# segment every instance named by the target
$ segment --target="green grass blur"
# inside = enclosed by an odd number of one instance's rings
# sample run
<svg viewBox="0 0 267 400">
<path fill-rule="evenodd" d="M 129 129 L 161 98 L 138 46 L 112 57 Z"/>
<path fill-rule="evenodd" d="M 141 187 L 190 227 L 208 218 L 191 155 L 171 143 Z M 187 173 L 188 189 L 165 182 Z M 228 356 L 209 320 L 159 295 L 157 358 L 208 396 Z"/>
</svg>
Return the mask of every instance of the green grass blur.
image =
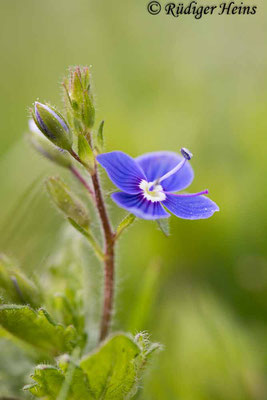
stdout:
<svg viewBox="0 0 267 400">
<path fill-rule="evenodd" d="M 62 0 L 0 0 L 0 47 L 1 51 L 0 84 L 1 135 L 0 150 L 1 205 L 0 210 L 0 250 L 16 258 L 29 275 L 38 274 L 44 262 L 55 250 L 60 237 L 62 220 L 53 209 L 43 188 L 43 177 L 62 172 L 36 155 L 29 147 L 24 137 L 27 127 L 28 106 L 37 98 L 60 106 L 60 82 L 69 65 L 92 65 L 98 120 L 105 119 L 106 150 L 120 149 L 133 156 L 156 150 L 177 150 L 184 145 L 194 153 L 192 164 L 196 175 L 190 191 L 209 189 L 211 198 L 219 204 L 221 211 L 208 220 L 192 222 L 171 218 L 171 238 L 164 238 L 153 222 L 139 221 L 123 236 L 119 247 L 116 309 L 114 329 L 125 329 L 134 333 L 143 330 L 149 331 L 153 340 L 163 343 L 165 349 L 157 356 L 143 384 L 144 388 L 137 399 L 144 400 L 261 400 L 267 399 L 267 257 L 266 234 L 267 229 L 266 184 L 267 109 L 266 82 L 267 63 L 266 38 L 267 7 L 265 0 L 256 0 L 259 12 L 254 16 L 208 16 L 197 21 L 191 16 L 175 19 L 162 14 L 155 16 L 148 15 L 145 1 L 118 0 L 114 2 L 83 0 L 70 1 Z M 2 342 L 1 349 L 0 395 L 19 394 L 21 370 L 31 370 L 21 354 L 10 345 Z M 114 223 L 118 222 L 125 214 L 109 204 Z M 12 377 L 12 384 L 7 381 L 7 374 Z M 107 190 L 112 186 L 105 179 Z"/>
</svg>

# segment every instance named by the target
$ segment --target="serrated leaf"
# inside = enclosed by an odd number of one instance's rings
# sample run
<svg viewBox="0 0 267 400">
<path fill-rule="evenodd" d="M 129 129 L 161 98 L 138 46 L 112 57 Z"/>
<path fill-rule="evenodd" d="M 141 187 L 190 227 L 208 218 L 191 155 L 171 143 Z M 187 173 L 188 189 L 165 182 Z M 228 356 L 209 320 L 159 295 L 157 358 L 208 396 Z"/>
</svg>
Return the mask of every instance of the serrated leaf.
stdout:
<svg viewBox="0 0 267 400">
<path fill-rule="evenodd" d="M 94 398 L 91 394 L 89 387 L 88 380 L 82 369 L 73 363 L 69 363 L 68 369 L 64 371 L 57 367 L 49 365 L 40 365 L 36 367 L 34 373 L 30 376 L 36 383 L 24 386 L 24 390 L 29 392 L 36 397 L 43 398 L 47 400 L 57 400 L 61 398 L 61 393 L 64 393 L 63 400 L 94 400 Z"/>
<path fill-rule="evenodd" d="M 121 222 L 118 226 L 117 228 L 116 235 L 117 238 L 121 235 L 124 230 L 126 229 L 135 221 L 136 217 L 136 216 L 132 214 L 128 214 Z"/>
<path fill-rule="evenodd" d="M 8 305 L 2 305 L 0 308 L 0 324 L 5 332 L 9 333 L 13 337 L 33 346 L 40 351 L 51 356 L 55 356 L 72 350 L 77 340 L 77 333 L 74 327 L 70 326 L 66 328 L 59 324 L 54 323 L 48 313 L 42 309 L 36 311 L 28 306 Z"/>
<path fill-rule="evenodd" d="M 89 385 L 88 379 L 86 375 L 81 368 L 72 363 L 70 363 L 69 367 L 65 374 L 65 380 L 57 400 L 82 400 L 80 399 L 89 400 L 94 400 L 94 397 L 91 392 Z"/>
<path fill-rule="evenodd" d="M 45 365 L 40 365 L 35 368 L 34 374 L 31 375 L 31 378 L 37 383 L 25 386 L 24 389 L 28 391 L 33 395 L 40 398 L 44 397 L 48 399 L 56 399 L 59 393 L 61 388 L 64 381 L 64 377 L 63 372 L 59 369 L 53 366 L 43 364 Z"/>
<path fill-rule="evenodd" d="M 157 219 L 156 221 L 158 225 L 158 226 L 162 232 L 166 237 L 170 236 L 170 229 L 169 220 L 166 218 L 162 219 Z"/>
<path fill-rule="evenodd" d="M 77 346 L 71 356 L 64 354 L 57 359 L 57 367 L 48 365 L 41 365 L 37 366 L 34 373 L 31 377 L 36 383 L 25 386 L 24 389 L 30 392 L 37 397 L 41 397 L 48 400 L 124 400 L 132 398 L 136 394 L 137 385 L 151 353 L 157 349 L 159 345 L 150 343 L 147 334 L 139 333 L 134 340 L 124 334 L 117 334 L 108 340 L 92 353 L 82 359 L 79 367 L 74 361 L 80 352 Z"/>
<path fill-rule="evenodd" d="M 84 136 L 80 134 L 78 137 L 78 153 L 81 160 L 92 172 L 94 168 L 94 155 L 92 150 L 89 144 Z"/>
<path fill-rule="evenodd" d="M 121 400 L 126 399 L 129 394 L 135 390 L 137 379 L 137 372 L 135 362 L 140 353 L 140 349 L 134 341 L 124 334 L 119 334 L 114 336 L 106 342 L 98 349 L 93 353 L 86 357 L 81 361 L 80 365 L 84 372 L 87 374 L 90 387 L 94 394 L 94 398 L 97 400 Z"/>
</svg>

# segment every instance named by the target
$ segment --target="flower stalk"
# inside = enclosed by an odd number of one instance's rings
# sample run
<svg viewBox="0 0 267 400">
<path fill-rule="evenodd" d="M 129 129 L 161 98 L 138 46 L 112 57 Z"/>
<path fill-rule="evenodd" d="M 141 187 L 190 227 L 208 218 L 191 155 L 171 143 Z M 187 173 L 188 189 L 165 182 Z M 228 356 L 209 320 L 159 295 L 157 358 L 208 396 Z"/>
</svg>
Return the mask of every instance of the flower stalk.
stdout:
<svg viewBox="0 0 267 400">
<path fill-rule="evenodd" d="M 98 168 L 96 162 L 95 163 L 94 172 L 87 168 L 88 172 L 90 173 L 94 190 L 93 196 L 100 219 L 104 238 L 104 250 L 103 252 L 104 256 L 103 260 L 104 264 L 104 297 L 102 315 L 101 319 L 99 341 L 104 340 L 108 334 L 111 323 L 113 308 L 114 294 L 115 272 L 115 243 L 116 235 L 113 231 L 109 218 L 103 196 L 98 173 Z M 72 168 L 72 172 L 87 189 L 91 193 L 91 189 L 89 185 L 79 173 L 77 169 Z M 83 164 L 79 156 L 73 151 L 69 153 L 81 164 Z M 87 139 L 90 144 L 92 144 L 91 135 L 87 135 Z"/>
<path fill-rule="evenodd" d="M 95 192 L 96 204 L 100 218 L 104 235 L 104 245 L 105 247 L 104 252 L 105 256 L 104 265 L 104 299 L 102 315 L 100 329 L 100 333 L 99 340 L 102 341 L 107 336 L 110 327 L 113 309 L 114 292 L 115 266 L 115 235 L 111 226 L 103 197 L 100 183 L 98 173 L 97 166 L 95 166 L 95 171 L 92 176 L 92 180 Z"/>
<path fill-rule="evenodd" d="M 99 341 L 104 340 L 108 334 L 111 323 L 113 308 L 114 294 L 115 272 L 115 249 L 116 235 L 113 231 L 107 211 L 101 188 L 96 161 L 93 172 L 88 166 L 86 170 L 90 173 L 92 181 L 94 192 L 86 181 L 75 167 L 70 168 L 72 172 L 76 177 L 85 187 L 92 196 L 94 200 L 100 218 L 104 239 L 104 246 L 103 257 L 102 259 L 104 263 L 104 297 L 102 314 L 100 328 Z M 82 165 L 86 167 L 78 155 L 72 150 L 70 153 L 74 159 Z M 92 141 L 91 134 L 87 132 L 86 138 L 90 146 L 92 146 Z M 97 255 L 99 256 L 99 251 Z"/>
<path fill-rule="evenodd" d="M 113 308 L 114 294 L 115 272 L 115 249 L 116 235 L 113 231 L 109 218 L 103 196 L 98 173 L 98 168 L 95 161 L 95 167 L 93 173 L 87 168 L 88 172 L 90 172 L 94 191 L 93 196 L 100 219 L 104 238 L 104 249 L 103 253 L 104 271 L 104 297 L 102 314 L 100 328 L 99 341 L 104 340 L 108 334 L 111 323 Z M 88 191 L 92 194 L 92 191 L 89 185 L 74 166 L 72 168 L 72 172 L 81 183 L 85 186 Z M 69 152 L 79 163 L 83 165 L 82 161 L 74 151 Z M 87 136 L 88 142 L 91 142 L 91 137 Z"/>
</svg>

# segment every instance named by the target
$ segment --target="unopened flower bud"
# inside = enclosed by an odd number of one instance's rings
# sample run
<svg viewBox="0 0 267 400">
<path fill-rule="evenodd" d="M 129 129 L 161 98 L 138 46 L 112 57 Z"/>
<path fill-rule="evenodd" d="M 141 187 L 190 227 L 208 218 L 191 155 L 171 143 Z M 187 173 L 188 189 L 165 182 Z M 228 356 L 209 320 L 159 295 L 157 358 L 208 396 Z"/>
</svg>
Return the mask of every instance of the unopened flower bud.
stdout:
<svg viewBox="0 0 267 400">
<path fill-rule="evenodd" d="M 36 150 L 43 156 L 56 164 L 66 168 L 70 168 L 72 164 L 71 162 L 71 158 L 68 152 L 54 145 L 46 138 L 35 124 L 33 119 L 29 120 L 29 125 L 30 133 L 29 138 L 30 142 L 34 148 Z"/>
<path fill-rule="evenodd" d="M 79 121 L 87 128 L 92 128 L 94 124 L 95 118 L 95 108 L 94 108 L 92 92 L 90 84 L 90 72 L 88 67 L 81 68 L 77 67 L 72 71 L 70 73 L 70 77 L 64 84 L 65 89 L 71 106 L 74 118 Z"/>
<path fill-rule="evenodd" d="M 90 221 L 89 215 L 87 210 L 83 204 L 70 190 L 67 186 L 60 178 L 50 177 L 46 182 L 46 186 L 49 193 L 52 199 L 58 208 L 58 209 L 62 211 L 65 216 L 73 221 L 80 226 L 86 229 L 89 227 Z"/>
<path fill-rule="evenodd" d="M 37 126 L 40 130 L 52 143 L 61 148 L 66 150 L 70 150 L 72 146 L 72 135 L 70 130 L 67 124 L 61 114 L 60 114 L 51 107 L 40 103 L 36 101 L 34 107 L 33 116 L 34 120 Z"/>
</svg>

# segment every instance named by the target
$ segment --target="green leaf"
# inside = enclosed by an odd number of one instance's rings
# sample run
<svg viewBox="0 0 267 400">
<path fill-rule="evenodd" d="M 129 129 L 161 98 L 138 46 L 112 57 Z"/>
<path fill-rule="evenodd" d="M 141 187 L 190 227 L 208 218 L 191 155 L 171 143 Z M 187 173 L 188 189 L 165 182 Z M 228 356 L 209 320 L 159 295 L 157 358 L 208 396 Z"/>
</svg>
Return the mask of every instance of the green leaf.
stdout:
<svg viewBox="0 0 267 400">
<path fill-rule="evenodd" d="M 129 399 L 135 395 L 140 378 L 150 356 L 155 350 L 159 348 L 159 345 L 150 343 L 147 334 L 139 333 L 134 340 L 124 334 L 118 334 L 112 337 L 100 346 L 96 351 L 84 357 L 78 366 L 76 360 L 79 355 L 80 351 L 78 347 L 75 348 L 71 357 L 66 354 L 59 357 L 57 361 L 57 367 L 46 365 L 41 365 L 37 366 L 33 375 L 31 377 L 36 382 L 23 388 L 35 396 L 44 398 L 46 400 L 124 400 Z"/>
<path fill-rule="evenodd" d="M 101 151 L 102 153 L 104 146 L 104 137 L 103 133 L 104 123 L 104 119 L 100 124 L 98 129 L 97 136 L 97 147 L 100 153 Z"/>
<path fill-rule="evenodd" d="M 36 308 L 40 307 L 42 300 L 42 295 L 39 290 L 34 283 L 29 280 L 17 267 L 9 258 L 3 255 L 0 255 L 0 292 L 3 296 L 6 302 L 11 302 L 19 304 L 29 304 L 33 307 Z"/>
<path fill-rule="evenodd" d="M 38 365 L 31 377 L 36 383 L 24 386 L 24 390 L 29 392 L 36 397 L 43 398 L 47 400 L 57 400 L 61 399 L 68 400 L 94 400 L 94 397 L 92 396 L 90 391 L 87 377 L 84 373 L 81 368 L 76 365 L 72 362 L 69 362 L 66 370 L 50 365 Z"/>
<path fill-rule="evenodd" d="M 118 226 L 116 234 L 116 238 L 117 238 L 121 235 L 123 231 L 129 227 L 135 220 L 136 219 L 135 215 L 132 214 L 128 214 L 121 222 Z"/>
<path fill-rule="evenodd" d="M 59 210 L 63 212 L 64 215 L 71 219 L 75 221 L 75 223 L 84 228 L 88 228 L 90 221 L 89 213 L 83 203 L 74 195 L 63 181 L 59 178 L 54 177 L 50 177 L 46 182 L 46 186 L 49 193 L 52 199 Z"/>
<path fill-rule="evenodd" d="M 92 150 L 89 144 L 84 136 L 80 134 L 78 137 L 78 153 L 81 160 L 85 166 L 87 166 L 92 172 L 94 169 L 94 155 Z"/>
<path fill-rule="evenodd" d="M 137 378 L 137 374 L 135 362 L 140 354 L 140 347 L 130 338 L 123 334 L 117 334 L 103 344 L 93 353 L 86 357 L 81 361 L 80 365 L 84 372 L 87 374 L 90 387 L 94 394 L 94 399 L 99 400 L 122 400 L 128 398 L 128 396 L 136 390 Z"/>
<path fill-rule="evenodd" d="M 10 305 L 2 305 L 0 308 L 0 325 L 7 334 L 12 338 L 17 339 L 30 345 L 33 346 L 41 352 L 51 356 L 56 356 L 65 352 L 71 351 L 77 340 L 77 334 L 75 329 L 72 325 L 66 328 L 61 325 L 54 322 L 50 316 L 44 309 L 34 310 L 28 306 Z"/>
<path fill-rule="evenodd" d="M 169 237 L 170 235 L 170 231 L 169 220 L 166 218 L 162 219 L 157 219 L 156 221 L 158 225 L 158 226 L 162 232 L 166 237 Z"/>
<path fill-rule="evenodd" d="M 51 399 L 56 399 L 59 392 L 64 381 L 64 376 L 62 372 L 57 368 L 53 366 L 43 364 L 36 367 L 34 373 L 30 376 L 36 383 L 25 386 L 24 389 L 28 391 L 32 394 L 37 397 L 43 397 Z"/>
</svg>

